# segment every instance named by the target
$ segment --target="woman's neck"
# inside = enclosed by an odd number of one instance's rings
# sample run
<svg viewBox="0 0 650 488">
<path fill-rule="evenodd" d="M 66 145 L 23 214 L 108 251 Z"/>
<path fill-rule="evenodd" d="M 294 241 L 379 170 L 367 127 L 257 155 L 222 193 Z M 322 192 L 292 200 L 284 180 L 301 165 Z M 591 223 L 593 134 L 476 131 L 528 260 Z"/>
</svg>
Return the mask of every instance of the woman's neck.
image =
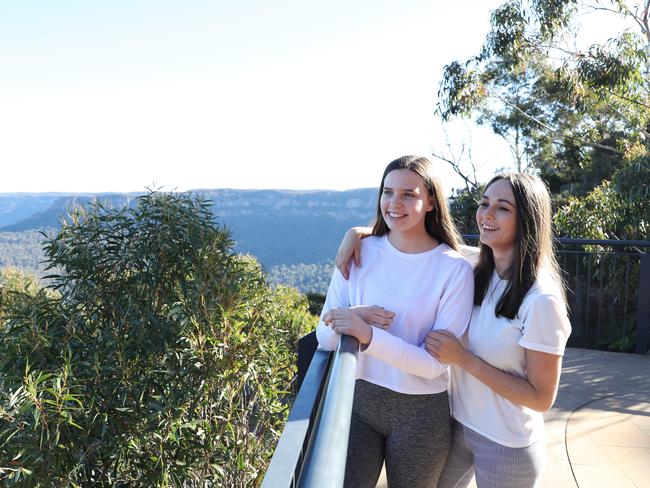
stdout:
<svg viewBox="0 0 650 488">
<path fill-rule="evenodd" d="M 438 240 L 429 235 L 426 231 L 414 233 L 408 233 L 393 231 L 391 231 L 386 235 L 391 245 L 396 249 L 401 252 L 409 254 L 415 254 L 425 252 L 433 249 L 439 245 Z"/>
<path fill-rule="evenodd" d="M 499 276 L 503 279 L 509 279 L 509 271 L 512 264 L 514 251 L 512 247 L 507 249 L 492 249 L 493 256 L 495 268 Z"/>
</svg>

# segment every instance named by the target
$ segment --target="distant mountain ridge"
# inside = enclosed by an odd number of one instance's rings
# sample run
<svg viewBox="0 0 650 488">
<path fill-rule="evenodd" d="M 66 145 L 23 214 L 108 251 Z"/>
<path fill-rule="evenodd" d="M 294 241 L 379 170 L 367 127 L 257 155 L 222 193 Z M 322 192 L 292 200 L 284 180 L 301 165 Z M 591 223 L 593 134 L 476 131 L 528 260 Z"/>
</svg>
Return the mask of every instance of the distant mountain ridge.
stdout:
<svg viewBox="0 0 650 488">
<path fill-rule="evenodd" d="M 343 191 L 319 190 L 264 190 L 200 189 L 188 191 L 211 201 L 216 221 L 226 226 L 232 233 L 236 251 L 253 254 L 266 267 L 304 263 L 318 263 L 332 259 L 344 231 L 351 226 L 367 224 L 372 218 L 376 210 L 376 189 L 365 188 Z M 139 193 L 90 194 L 86 193 L 64 195 L 58 194 L 6 194 L 0 194 L 0 233 L 31 231 L 42 228 L 57 227 L 72 207 L 80 205 L 85 206 L 96 200 L 107 202 L 116 207 L 134 204 Z"/>
<path fill-rule="evenodd" d="M 0 227 L 0 232 L 12 232 L 38 229 L 46 227 L 58 227 L 61 223 L 61 219 L 65 217 L 72 208 L 79 206 L 86 206 L 97 200 L 109 203 L 115 207 L 121 207 L 129 204 L 139 194 L 79 194 L 54 197 L 47 208 L 32 204 L 31 208 L 37 208 L 37 211 L 27 215 L 26 209 L 20 204 L 12 207 L 11 194 L 2 194 L 0 198 L 0 214 L 4 216 L 5 224 Z M 41 202 L 47 202 L 49 198 L 43 198 Z M 29 204 L 29 200 L 24 203 Z"/>
<path fill-rule="evenodd" d="M 50 208 L 53 202 L 64 195 L 55 193 L 0 193 L 0 228 L 17 223 L 37 213 L 45 211 Z"/>
</svg>

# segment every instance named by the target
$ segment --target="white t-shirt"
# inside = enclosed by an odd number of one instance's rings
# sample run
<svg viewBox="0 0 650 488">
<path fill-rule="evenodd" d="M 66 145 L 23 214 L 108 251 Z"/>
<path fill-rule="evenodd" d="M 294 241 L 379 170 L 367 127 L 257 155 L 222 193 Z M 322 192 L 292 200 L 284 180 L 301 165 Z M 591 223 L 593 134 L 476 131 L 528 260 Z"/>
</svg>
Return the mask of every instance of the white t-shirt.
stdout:
<svg viewBox="0 0 650 488">
<path fill-rule="evenodd" d="M 481 306 L 474 306 L 470 324 L 465 339 L 466 347 L 489 364 L 515 376 L 526 378 L 526 349 L 562 356 L 571 328 L 561 291 L 548 272 L 542 269 L 537 279 L 525 297 L 514 320 L 495 316 L 495 308 L 508 282 L 501 279 L 495 271 Z M 544 426 L 542 413 L 512 402 L 497 393 L 461 368 L 453 366 L 451 370 L 451 390 L 453 415 L 461 424 L 502 445 L 517 448 L 529 446 L 544 437 Z"/>
<path fill-rule="evenodd" d="M 395 319 L 387 330 L 373 326 L 373 337 L 367 348 L 359 353 L 356 377 L 401 393 L 424 394 L 443 392 L 448 388 L 448 365 L 439 362 L 425 351 L 424 342 L 426 334 L 433 329 L 446 329 L 460 337 L 469 323 L 473 298 L 473 273 L 470 264 L 447 245 L 442 244 L 427 252 L 412 254 L 400 252 L 391 245 L 386 236 L 371 236 L 361 241 L 363 261 L 362 268 L 351 267 L 349 280 L 345 280 L 338 270 L 334 271 L 323 310 L 323 314 L 334 308 L 361 305 L 376 305 L 395 312 Z M 320 347 L 326 350 L 335 350 L 340 336 L 320 320 L 317 329 L 317 336 Z"/>
</svg>

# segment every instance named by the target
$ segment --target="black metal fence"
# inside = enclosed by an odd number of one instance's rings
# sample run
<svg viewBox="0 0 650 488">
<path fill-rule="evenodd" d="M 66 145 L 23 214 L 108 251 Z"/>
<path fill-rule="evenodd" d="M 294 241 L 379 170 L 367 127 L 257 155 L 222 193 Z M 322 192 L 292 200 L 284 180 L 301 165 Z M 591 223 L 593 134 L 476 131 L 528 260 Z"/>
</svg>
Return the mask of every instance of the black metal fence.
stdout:
<svg viewBox="0 0 650 488">
<path fill-rule="evenodd" d="M 568 345 L 574 347 L 646 354 L 649 350 L 650 306 L 650 241 L 631 241 L 558 238 L 556 242 L 556 253 L 567 288 L 567 298 L 572 329 Z M 478 235 L 466 235 L 465 240 L 474 244 L 478 241 Z"/>
<path fill-rule="evenodd" d="M 650 257 L 647 253 L 650 243 L 646 241 L 603 241 L 568 239 L 559 239 L 558 258 L 565 275 L 568 291 L 568 301 L 573 329 L 569 345 L 575 347 L 647 354 L 649 348 L 648 337 L 650 305 Z"/>
</svg>

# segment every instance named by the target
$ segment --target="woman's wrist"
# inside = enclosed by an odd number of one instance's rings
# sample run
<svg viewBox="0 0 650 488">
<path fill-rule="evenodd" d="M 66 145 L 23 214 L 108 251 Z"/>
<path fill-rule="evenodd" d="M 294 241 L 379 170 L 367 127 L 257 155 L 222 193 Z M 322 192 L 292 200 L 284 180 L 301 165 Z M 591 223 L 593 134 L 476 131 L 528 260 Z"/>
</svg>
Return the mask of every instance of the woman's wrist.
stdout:
<svg viewBox="0 0 650 488">
<path fill-rule="evenodd" d="M 367 323 L 365 328 L 364 326 L 364 331 L 358 339 L 360 344 L 364 347 L 364 349 L 369 345 L 372 339 L 373 335 L 373 327 L 368 324 Z"/>
<path fill-rule="evenodd" d="M 474 371 L 477 365 L 476 361 L 478 357 L 468 350 L 463 347 L 462 353 L 460 357 L 458 362 L 458 366 L 468 372 Z"/>
</svg>

